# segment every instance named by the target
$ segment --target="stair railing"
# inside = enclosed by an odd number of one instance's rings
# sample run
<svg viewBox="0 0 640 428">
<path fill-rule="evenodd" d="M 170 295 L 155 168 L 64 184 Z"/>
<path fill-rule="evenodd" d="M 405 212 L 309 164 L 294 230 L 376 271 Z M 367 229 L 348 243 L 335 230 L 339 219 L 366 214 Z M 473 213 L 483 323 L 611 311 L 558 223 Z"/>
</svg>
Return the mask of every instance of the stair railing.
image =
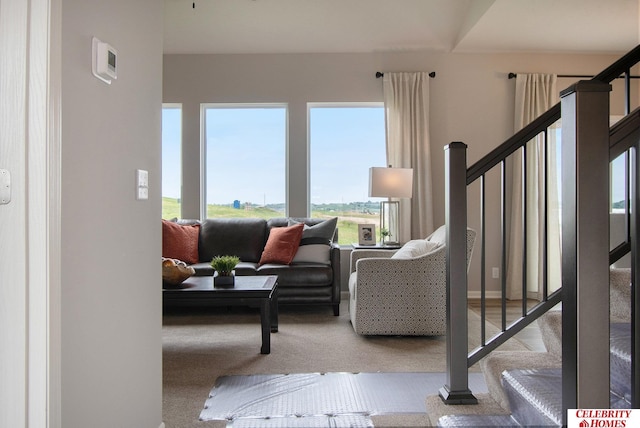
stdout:
<svg viewBox="0 0 640 428">
<path fill-rule="evenodd" d="M 581 368 L 588 367 L 594 360 L 576 344 L 580 338 L 583 348 L 587 344 L 585 332 L 598 317 L 579 317 L 578 305 L 582 305 L 582 314 L 603 296 L 602 287 L 581 287 L 589 281 L 601 281 L 605 268 L 607 285 L 609 265 L 630 251 L 632 255 L 632 407 L 639 408 L 640 374 L 635 362 L 640 353 L 640 315 L 640 293 L 635 292 L 636 276 L 639 271 L 638 235 L 640 218 L 637 214 L 640 207 L 640 180 L 638 172 L 640 165 L 640 113 L 636 110 L 609 130 L 609 83 L 622 75 L 626 83 L 625 111 L 630 111 L 630 70 L 640 59 L 640 45 L 589 81 L 578 83 L 563 93 L 563 102 L 553 107 L 470 167 L 466 166 L 466 145 L 457 141 L 445 147 L 445 221 L 447 228 L 447 365 L 446 382 L 440 391 L 441 398 L 447 404 L 465 404 L 478 402 L 468 387 L 468 368 L 501 345 L 563 300 L 563 409 L 602 406 L 602 397 L 591 395 L 588 389 L 603 382 L 604 375 L 608 386 L 608 355 L 605 374 L 594 382 L 582 382 L 578 385 L 577 359 L 581 357 Z M 551 293 L 543 279 L 541 302 L 530 310 L 526 303 L 526 283 L 523 279 L 522 316 L 508 326 L 506 322 L 506 223 L 506 160 L 534 138 L 542 134 L 546 146 L 550 127 L 563 116 L 563 157 L 575 160 L 563 163 L 563 171 L 573 168 L 574 180 L 563 179 L 563 288 Z M 502 331 L 487 341 L 485 330 L 485 251 L 486 234 L 485 213 L 486 175 L 495 168 L 500 168 L 501 204 L 500 237 L 502 244 Z M 613 159 L 627 150 L 627 171 L 633 178 L 628 194 L 626 240 L 605 256 L 590 256 L 591 244 L 606 237 L 608 246 L 608 227 L 605 231 L 601 222 L 608 224 L 608 192 L 590 192 L 583 190 L 597 168 L 599 178 L 605 175 L 608 184 L 608 158 Z M 467 186 L 477 181 L 480 185 L 481 319 L 481 346 L 468 354 L 467 285 L 466 271 L 455 267 L 465 265 L 465 233 L 467 226 Z M 605 154 L 591 164 L 583 162 L 596 146 L 602 146 L 608 135 L 609 143 L 604 146 Z M 595 330 L 608 337 L 608 305 L 606 306 L 606 328 L 600 325 L 590 332 L 589 339 L 593 339 Z M 587 302 L 578 300 L 578 289 L 582 299 L 586 290 L 599 289 Z M 603 194 L 607 195 L 605 204 L 597 210 L 578 204 L 595 203 L 602 206 Z M 577 235 L 590 227 L 599 233 Z M 542 243 L 543 259 L 546 259 L 546 238 Z M 596 275 L 589 279 L 594 266 L 598 266 Z M 609 301 L 607 286 L 605 299 L 597 302 Z M 545 280 L 547 266 L 543 264 Z M 604 318 L 604 308 L 598 316 Z M 600 217 L 591 214 L 597 211 Z M 546 237 L 546 223 L 543 228 Z"/>
</svg>

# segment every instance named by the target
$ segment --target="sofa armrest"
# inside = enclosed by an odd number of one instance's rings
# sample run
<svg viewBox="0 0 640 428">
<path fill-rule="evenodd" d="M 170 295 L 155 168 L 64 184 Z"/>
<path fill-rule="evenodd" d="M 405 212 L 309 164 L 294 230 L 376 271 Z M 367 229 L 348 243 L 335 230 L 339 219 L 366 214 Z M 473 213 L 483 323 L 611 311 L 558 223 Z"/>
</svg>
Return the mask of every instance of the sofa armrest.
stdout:
<svg viewBox="0 0 640 428">
<path fill-rule="evenodd" d="M 334 314 L 337 315 L 339 314 L 339 305 L 341 297 L 341 255 L 340 246 L 336 243 L 332 243 L 330 251 L 330 260 L 332 268 L 333 273 L 332 294 L 332 300 L 334 303 Z"/>
<path fill-rule="evenodd" d="M 355 249 L 351 252 L 350 259 L 350 273 L 356 272 L 356 265 L 358 260 L 365 258 L 389 258 L 393 256 L 398 250 L 370 249 L 372 250 L 364 249 Z"/>
</svg>

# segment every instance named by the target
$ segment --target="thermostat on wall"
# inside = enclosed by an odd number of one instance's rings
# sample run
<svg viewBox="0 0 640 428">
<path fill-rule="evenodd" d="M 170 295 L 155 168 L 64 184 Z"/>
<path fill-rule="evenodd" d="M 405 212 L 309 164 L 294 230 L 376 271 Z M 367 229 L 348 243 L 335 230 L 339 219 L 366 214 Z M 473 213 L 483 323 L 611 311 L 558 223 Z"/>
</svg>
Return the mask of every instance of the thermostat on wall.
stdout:
<svg viewBox="0 0 640 428">
<path fill-rule="evenodd" d="M 117 51 L 110 45 L 101 41 L 95 37 L 92 38 L 92 52 L 93 56 L 92 69 L 93 75 L 108 84 L 111 84 L 111 79 L 117 79 L 117 70 L 116 66 L 117 56 Z"/>
</svg>

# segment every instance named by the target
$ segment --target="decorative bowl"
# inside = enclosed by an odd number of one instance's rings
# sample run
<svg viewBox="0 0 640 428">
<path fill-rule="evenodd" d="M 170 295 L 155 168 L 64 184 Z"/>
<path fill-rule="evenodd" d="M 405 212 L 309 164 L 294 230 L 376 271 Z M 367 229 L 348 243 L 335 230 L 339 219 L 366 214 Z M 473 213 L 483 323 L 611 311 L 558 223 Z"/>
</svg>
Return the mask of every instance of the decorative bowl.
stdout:
<svg viewBox="0 0 640 428">
<path fill-rule="evenodd" d="M 188 278 L 195 274 L 195 270 L 182 261 L 174 259 L 163 258 L 162 263 L 162 272 L 163 284 L 172 286 L 176 286 L 180 284 Z"/>
</svg>

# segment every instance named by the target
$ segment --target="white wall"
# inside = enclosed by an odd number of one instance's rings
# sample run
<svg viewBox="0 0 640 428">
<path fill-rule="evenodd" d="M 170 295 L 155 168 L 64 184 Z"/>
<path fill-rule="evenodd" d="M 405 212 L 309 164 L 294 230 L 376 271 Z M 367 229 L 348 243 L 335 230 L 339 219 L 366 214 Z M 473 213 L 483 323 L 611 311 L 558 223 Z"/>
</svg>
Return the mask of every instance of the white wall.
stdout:
<svg viewBox="0 0 640 428">
<path fill-rule="evenodd" d="M 163 5 L 155 0 L 112 0 L 108 1 L 64 0 L 62 4 L 62 248 L 61 264 L 62 280 L 61 301 L 62 369 L 62 426 L 66 428 L 105 427 L 157 428 L 162 422 L 161 283 L 159 263 L 161 243 L 160 213 L 161 103 Z M 118 79 L 110 86 L 98 80 L 91 74 L 91 41 L 93 35 L 118 49 Z M 148 201 L 136 201 L 135 196 L 135 169 L 147 169 L 150 174 L 150 197 Z"/>
<path fill-rule="evenodd" d="M 430 82 L 430 113 L 435 225 L 444 224 L 444 146 L 456 140 L 468 144 L 468 164 L 473 163 L 513 134 L 514 87 L 516 82 L 507 78 L 508 72 L 544 72 L 562 74 L 596 74 L 619 57 L 609 55 L 485 54 L 406 53 L 356 54 L 227 55 L 164 55 L 163 102 L 183 104 L 183 217 L 199 218 L 199 187 L 200 103 L 230 102 L 283 102 L 289 104 L 289 215 L 306 216 L 307 102 L 379 102 L 383 100 L 381 79 L 375 79 L 375 71 L 436 71 L 437 77 Z M 497 225 L 489 224 L 492 234 L 487 236 L 487 267 L 500 266 Z M 479 290 L 479 244 L 475 253 L 470 276 L 470 290 Z M 473 190 L 470 194 L 469 223 L 479 231 L 477 196 Z M 496 193 L 488 196 L 487 219 L 498 219 L 500 200 Z M 558 90 L 564 89 L 577 79 L 559 79 Z M 499 290 L 499 281 L 487 277 L 488 289 Z M 622 101 L 616 99 L 612 114 L 622 112 Z M 614 88 L 616 94 L 622 90 L 622 82 L 617 82 Z M 494 173 L 488 180 L 495 182 L 498 177 Z"/>
</svg>

